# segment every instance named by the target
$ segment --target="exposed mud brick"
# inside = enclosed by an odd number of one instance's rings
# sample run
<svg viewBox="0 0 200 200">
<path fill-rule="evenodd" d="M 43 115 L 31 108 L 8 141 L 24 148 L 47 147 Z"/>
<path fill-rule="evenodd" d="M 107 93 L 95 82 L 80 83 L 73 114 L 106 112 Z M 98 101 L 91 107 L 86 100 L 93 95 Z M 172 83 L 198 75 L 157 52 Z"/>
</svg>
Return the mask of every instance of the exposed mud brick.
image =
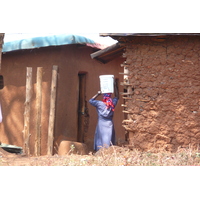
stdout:
<svg viewBox="0 0 200 200">
<path fill-rule="evenodd" d="M 199 123 L 200 115 L 200 57 L 200 37 L 196 36 L 171 36 L 163 42 L 159 42 L 153 41 L 151 37 L 136 37 L 136 39 L 130 41 L 128 37 L 126 38 L 128 46 L 126 49 L 127 63 L 129 63 L 129 73 L 130 71 L 129 82 L 134 86 L 134 94 L 131 101 L 130 99 L 126 104 L 128 110 L 133 113 L 129 115 L 133 120 L 128 123 L 127 127 L 132 130 L 132 135 L 131 142 L 138 148 L 142 150 L 147 150 L 152 147 L 157 148 L 163 147 L 170 151 L 175 151 L 179 146 L 184 147 L 192 146 L 194 147 L 198 147 L 200 143 L 200 127 Z"/>
</svg>

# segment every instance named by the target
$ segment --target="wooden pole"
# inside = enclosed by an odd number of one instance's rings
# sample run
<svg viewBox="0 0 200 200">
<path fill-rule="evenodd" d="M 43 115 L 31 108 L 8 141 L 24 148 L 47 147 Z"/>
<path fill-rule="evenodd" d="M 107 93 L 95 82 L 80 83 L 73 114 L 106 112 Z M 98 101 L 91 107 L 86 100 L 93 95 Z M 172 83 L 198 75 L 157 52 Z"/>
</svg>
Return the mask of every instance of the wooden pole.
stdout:
<svg viewBox="0 0 200 200">
<path fill-rule="evenodd" d="M 36 88 L 37 86 L 36 93 L 36 130 L 35 147 L 35 154 L 36 156 L 40 156 L 41 154 L 41 123 L 42 101 L 42 77 L 43 69 L 42 67 L 38 67 L 37 70 L 37 84 Z"/>
<path fill-rule="evenodd" d="M 0 33 L 0 71 L 1 69 L 1 61 L 2 59 L 1 60 L 2 54 L 2 48 L 4 40 L 5 33 Z"/>
<path fill-rule="evenodd" d="M 29 143 L 29 139 L 31 135 L 30 132 L 30 108 L 32 93 L 32 69 L 31 67 L 27 67 L 26 82 L 26 97 L 25 104 L 24 121 L 24 128 L 23 132 L 24 134 L 24 150 L 26 155 L 28 155 L 30 154 Z"/>
<path fill-rule="evenodd" d="M 47 153 L 48 155 L 52 155 L 53 153 L 53 144 L 54 136 L 53 138 L 54 132 L 55 116 L 55 111 L 56 95 L 57 78 L 58 68 L 58 66 L 54 65 L 53 67 L 52 74 L 51 91 L 50 102 L 50 113 L 49 118 L 48 135 L 48 149 Z"/>
</svg>

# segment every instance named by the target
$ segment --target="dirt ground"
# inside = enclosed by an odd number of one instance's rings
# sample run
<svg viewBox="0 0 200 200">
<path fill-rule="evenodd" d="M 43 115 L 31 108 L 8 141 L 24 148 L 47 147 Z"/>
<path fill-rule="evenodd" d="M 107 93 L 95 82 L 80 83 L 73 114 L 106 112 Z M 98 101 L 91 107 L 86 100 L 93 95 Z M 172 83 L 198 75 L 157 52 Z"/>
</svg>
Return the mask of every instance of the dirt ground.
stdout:
<svg viewBox="0 0 200 200">
<path fill-rule="evenodd" d="M 51 156 L 30 157 L 28 156 L 22 154 L 22 155 L 19 154 L 9 153 L 1 148 L 0 149 L 0 166 L 64 166 L 65 164 L 66 158 L 73 157 L 75 156 L 77 160 L 78 158 L 83 159 L 87 156 L 76 155 L 60 156 L 57 155 Z M 69 163 L 68 164 L 69 166 Z"/>
<path fill-rule="evenodd" d="M 75 154 L 60 156 L 56 155 L 52 156 L 28 157 L 23 155 L 18 155 L 9 153 L 0 148 L 0 166 L 200 166 L 200 149 L 193 150 L 189 148 L 180 148 L 176 153 L 172 153 L 164 150 L 158 152 L 152 151 L 142 152 L 136 149 L 132 149 L 125 147 L 112 146 L 106 149 L 103 148 L 94 154 L 90 152 L 88 155 L 79 155 Z"/>
</svg>

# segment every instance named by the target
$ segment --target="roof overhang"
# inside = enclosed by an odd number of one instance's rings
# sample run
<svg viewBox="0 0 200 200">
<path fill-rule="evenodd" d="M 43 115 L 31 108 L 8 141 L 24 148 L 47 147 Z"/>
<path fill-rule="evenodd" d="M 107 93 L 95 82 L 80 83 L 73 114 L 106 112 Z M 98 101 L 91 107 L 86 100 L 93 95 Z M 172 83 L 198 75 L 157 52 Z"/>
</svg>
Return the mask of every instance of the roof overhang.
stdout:
<svg viewBox="0 0 200 200">
<path fill-rule="evenodd" d="M 125 48 L 124 46 L 120 46 L 120 44 L 118 43 L 115 44 L 110 46 L 104 49 L 103 49 L 91 54 L 91 58 L 101 62 L 102 63 L 107 63 L 115 58 L 122 56 L 123 53 Z"/>
<path fill-rule="evenodd" d="M 120 44 L 125 43 L 128 41 L 133 41 L 137 38 L 141 38 L 143 37 L 150 38 L 154 41 L 158 42 L 162 42 L 169 38 L 170 37 L 185 36 L 189 36 L 191 37 L 196 36 L 200 36 L 200 33 L 100 33 L 100 36 L 106 37 L 108 36 L 118 41 Z"/>
<path fill-rule="evenodd" d="M 3 45 L 2 53 L 3 52 L 8 52 L 20 50 L 33 49 L 44 47 L 55 46 L 67 45 L 76 44 L 83 45 L 91 47 L 95 49 L 101 49 L 105 48 L 105 46 L 95 42 L 94 41 L 83 36 L 76 35 L 72 35 L 60 34 L 62 35 L 57 35 L 38 37 L 28 38 L 14 41 L 6 42 Z"/>
<path fill-rule="evenodd" d="M 124 40 L 129 39 L 134 40 L 137 36 L 137 38 L 140 37 L 150 37 L 154 40 L 159 40 L 157 41 L 161 42 L 168 38 L 172 36 L 200 36 L 200 33 L 100 33 L 100 36 L 107 37 L 105 36 L 109 36 L 114 39 L 119 41 L 120 43 L 126 41 Z"/>
<path fill-rule="evenodd" d="M 108 36 L 113 37 L 117 36 L 115 37 L 130 36 L 168 36 L 183 35 L 196 36 L 200 36 L 200 33 L 100 33 L 100 36 Z"/>
</svg>

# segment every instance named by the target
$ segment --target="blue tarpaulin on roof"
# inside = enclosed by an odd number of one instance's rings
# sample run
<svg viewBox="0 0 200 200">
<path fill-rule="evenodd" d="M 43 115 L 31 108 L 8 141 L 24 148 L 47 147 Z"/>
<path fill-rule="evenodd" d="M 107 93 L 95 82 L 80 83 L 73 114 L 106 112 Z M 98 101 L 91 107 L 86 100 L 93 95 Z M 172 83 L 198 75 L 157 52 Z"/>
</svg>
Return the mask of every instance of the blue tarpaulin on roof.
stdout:
<svg viewBox="0 0 200 200">
<path fill-rule="evenodd" d="M 2 52 L 6 52 L 18 50 L 27 49 L 31 49 L 50 46 L 55 46 L 73 44 L 83 44 L 98 48 L 99 49 L 101 49 L 100 45 L 96 43 L 92 40 L 82 36 L 74 35 L 69 35 L 63 34 L 61 35 L 55 35 L 51 36 L 37 37 L 26 39 L 18 40 L 4 43 L 3 46 Z"/>
</svg>

